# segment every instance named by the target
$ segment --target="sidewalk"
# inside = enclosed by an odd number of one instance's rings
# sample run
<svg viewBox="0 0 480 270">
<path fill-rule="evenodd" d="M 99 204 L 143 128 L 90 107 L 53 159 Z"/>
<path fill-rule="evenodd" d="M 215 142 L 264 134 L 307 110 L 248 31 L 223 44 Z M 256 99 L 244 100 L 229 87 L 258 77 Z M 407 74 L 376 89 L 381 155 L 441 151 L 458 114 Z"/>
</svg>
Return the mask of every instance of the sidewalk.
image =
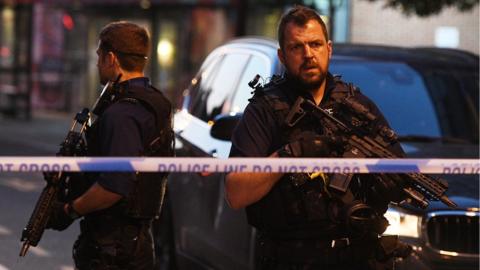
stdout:
<svg viewBox="0 0 480 270">
<path fill-rule="evenodd" d="M 52 156 L 58 151 L 59 145 L 65 137 L 71 126 L 74 114 L 45 112 L 36 112 L 32 115 L 32 119 L 28 121 L 21 119 L 13 119 L 0 116 L 0 156 Z"/>
<path fill-rule="evenodd" d="M 0 178 L 0 270 L 52 269 L 57 270 L 73 270 L 71 255 L 71 247 L 78 233 L 78 225 L 71 226 L 68 230 L 61 233 L 50 230 L 46 230 L 38 246 L 30 249 L 26 257 L 20 259 L 18 256 L 20 248 L 20 238 L 22 230 L 27 223 L 39 196 L 39 192 L 46 185 L 41 173 L 13 173 L 1 172 Z M 70 127 L 74 114 L 35 112 L 32 116 L 32 120 L 6 118 L 0 115 L 0 156 L 48 156 L 53 157 L 59 149 L 59 145 L 66 135 Z"/>
</svg>

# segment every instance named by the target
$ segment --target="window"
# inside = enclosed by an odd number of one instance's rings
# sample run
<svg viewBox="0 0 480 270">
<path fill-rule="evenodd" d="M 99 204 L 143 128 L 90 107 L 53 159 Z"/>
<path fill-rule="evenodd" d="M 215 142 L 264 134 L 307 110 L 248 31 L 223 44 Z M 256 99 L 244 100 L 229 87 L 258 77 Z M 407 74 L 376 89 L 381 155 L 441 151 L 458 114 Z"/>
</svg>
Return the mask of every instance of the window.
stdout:
<svg viewBox="0 0 480 270">
<path fill-rule="evenodd" d="M 191 113 L 197 117 L 205 121 L 213 120 L 219 113 L 225 113 L 223 110 L 225 104 L 235 91 L 245 66 L 249 58 L 249 54 L 228 54 L 220 61 L 216 62 L 220 64 L 209 64 L 199 79 L 198 89 L 193 90 L 197 93 L 192 93 L 192 104 Z"/>
<path fill-rule="evenodd" d="M 206 108 L 205 104 L 209 94 L 209 90 L 208 86 L 214 78 L 218 68 L 219 64 L 223 61 L 223 56 L 218 56 L 207 63 L 206 65 L 192 82 L 189 90 L 190 94 L 186 96 L 191 100 L 189 107 L 189 112 L 196 117 L 207 121 L 207 115 Z"/>
<path fill-rule="evenodd" d="M 478 143 L 478 76 L 474 70 L 457 70 L 441 69 L 437 68 L 425 70 L 425 82 L 429 89 L 436 108 L 441 126 L 445 134 L 450 137 L 464 139 L 469 141 Z"/>
<path fill-rule="evenodd" d="M 353 83 L 359 87 L 364 94 L 374 101 L 387 119 L 394 130 L 400 135 L 421 135 L 437 137 L 442 135 L 436 110 L 422 78 L 419 73 L 407 65 L 402 63 L 388 62 L 373 62 L 342 60 L 333 60 L 330 69 L 333 74 L 341 74 L 344 81 Z"/>
<path fill-rule="evenodd" d="M 12 67 L 14 63 L 14 59 L 15 25 L 14 26 L 15 18 L 15 13 L 12 7 L 6 7 L 0 8 L 0 67 Z"/>
</svg>

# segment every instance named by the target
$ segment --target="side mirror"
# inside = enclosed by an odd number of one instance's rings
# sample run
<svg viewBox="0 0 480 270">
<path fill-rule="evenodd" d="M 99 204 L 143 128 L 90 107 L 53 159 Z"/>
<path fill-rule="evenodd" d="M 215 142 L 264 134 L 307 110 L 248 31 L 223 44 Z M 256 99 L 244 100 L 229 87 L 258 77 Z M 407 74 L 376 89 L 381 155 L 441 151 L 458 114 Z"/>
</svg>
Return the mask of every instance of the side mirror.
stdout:
<svg viewBox="0 0 480 270">
<path fill-rule="evenodd" d="M 240 114 L 233 115 L 225 114 L 219 115 L 214 119 L 214 123 L 211 128 L 210 133 L 210 135 L 214 138 L 221 140 L 230 141 L 233 133 L 233 131 L 236 126 L 240 120 L 242 116 L 241 112 Z"/>
</svg>

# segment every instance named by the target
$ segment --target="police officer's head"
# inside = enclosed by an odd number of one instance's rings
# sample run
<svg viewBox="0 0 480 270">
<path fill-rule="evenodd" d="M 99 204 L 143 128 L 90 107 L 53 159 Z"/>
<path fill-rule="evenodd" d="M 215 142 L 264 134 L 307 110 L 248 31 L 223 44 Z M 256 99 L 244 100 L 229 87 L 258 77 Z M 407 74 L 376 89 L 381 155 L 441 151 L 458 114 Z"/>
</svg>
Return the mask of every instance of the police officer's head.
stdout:
<svg viewBox="0 0 480 270">
<path fill-rule="evenodd" d="M 297 80 L 307 88 L 312 89 L 318 89 L 325 81 L 328 70 L 328 66 L 332 51 L 332 44 L 328 37 L 328 33 L 325 24 L 318 13 L 314 10 L 303 6 L 296 6 L 282 16 L 278 30 L 278 39 L 280 47 L 278 50 L 278 56 L 280 60 L 285 66 L 290 77 Z"/>
<path fill-rule="evenodd" d="M 119 72 L 128 73 L 143 73 L 147 61 L 150 48 L 150 38 L 146 29 L 130 22 L 122 21 L 109 23 L 101 31 L 99 37 L 99 42 L 97 50 L 98 58 L 97 66 L 98 66 L 101 82 L 105 83 L 109 80 L 114 80 Z"/>
</svg>

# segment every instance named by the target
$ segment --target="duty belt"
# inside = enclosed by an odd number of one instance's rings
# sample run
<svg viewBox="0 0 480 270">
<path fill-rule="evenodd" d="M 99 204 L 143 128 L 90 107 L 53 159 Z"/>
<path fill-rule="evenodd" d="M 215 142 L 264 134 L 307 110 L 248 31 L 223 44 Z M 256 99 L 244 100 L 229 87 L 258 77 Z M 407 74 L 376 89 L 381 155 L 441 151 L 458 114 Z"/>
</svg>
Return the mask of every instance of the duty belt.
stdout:
<svg viewBox="0 0 480 270">
<path fill-rule="evenodd" d="M 82 233 L 95 231 L 98 232 L 102 232 L 102 231 L 106 232 L 110 231 L 115 228 L 120 227 L 130 226 L 137 227 L 150 226 L 152 219 L 138 219 L 126 217 L 117 217 L 109 215 L 99 215 L 97 216 L 86 216 L 81 220 L 80 225 L 81 231 Z"/>
<path fill-rule="evenodd" d="M 303 263 L 307 262 L 316 264 L 329 265 L 333 265 L 347 262 L 364 261 L 375 257 L 375 253 L 378 243 L 378 239 L 372 238 L 353 239 L 346 237 L 328 240 L 282 240 L 270 239 L 259 235 L 258 242 L 259 255 L 265 260 L 271 260 L 283 263 Z"/>
</svg>

